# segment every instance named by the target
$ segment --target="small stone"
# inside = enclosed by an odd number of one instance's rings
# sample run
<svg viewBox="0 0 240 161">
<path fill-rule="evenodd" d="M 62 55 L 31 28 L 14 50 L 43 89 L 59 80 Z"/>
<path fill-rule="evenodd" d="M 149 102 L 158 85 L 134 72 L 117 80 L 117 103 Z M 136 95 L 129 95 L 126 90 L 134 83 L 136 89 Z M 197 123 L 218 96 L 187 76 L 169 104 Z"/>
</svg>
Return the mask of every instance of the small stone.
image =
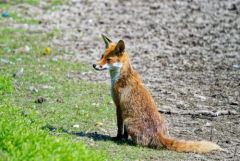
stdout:
<svg viewBox="0 0 240 161">
<path fill-rule="evenodd" d="M 195 133 L 197 134 L 202 132 L 204 131 L 200 128 L 198 128 L 194 130 L 194 134 Z"/>
<path fill-rule="evenodd" d="M 33 86 L 30 86 L 29 89 L 32 93 L 37 93 L 38 91 L 38 89 Z"/>
<path fill-rule="evenodd" d="M 46 125 L 42 127 L 42 129 L 46 129 L 50 131 L 56 131 L 57 129 L 57 128 L 49 124 L 46 124 Z"/>
<path fill-rule="evenodd" d="M 59 98 L 55 101 L 59 103 L 64 103 L 63 99 Z"/>
<path fill-rule="evenodd" d="M 44 89 L 54 89 L 54 87 L 47 85 L 41 85 L 41 88 Z"/>
<path fill-rule="evenodd" d="M 52 59 L 51 57 L 51 61 L 56 62 L 58 61 L 58 58 L 57 57 L 53 57 Z"/>
<path fill-rule="evenodd" d="M 22 77 L 23 75 L 24 69 L 22 68 L 20 68 L 17 72 L 13 74 L 13 77 L 17 78 L 18 77 Z"/>
<path fill-rule="evenodd" d="M 30 47 L 26 45 L 25 47 L 22 47 L 15 50 L 15 52 L 26 53 L 28 53 L 30 51 Z"/>
<path fill-rule="evenodd" d="M 97 122 L 96 121 L 95 126 L 103 126 L 103 123 L 101 122 Z"/>
<path fill-rule="evenodd" d="M 37 103 L 41 104 L 47 100 L 43 97 L 39 97 L 39 99 L 38 97 L 36 101 L 35 99 L 35 103 Z"/>
<path fill-rule="evenodd" d="M 99 103 L 92 103 L 93 106 L 98 107 L 99 107 Z"/>
<path fill-rule="evenodd" d="M 233 68 L 240 69 L 240 64 L 235 64 L 234 63 Z"/>
<path fill-rule="evenodd" d="M 201 95 L 195 94 L 194 95 L 195 97 L 201 99 L 203 101 L 207 99 L 206 97 Z"/>
<path fill-rule="evenodd" d="M 6 59 L 0 58 L 0 62 L 7 64 L 14 64 L 14 63 Z"/>
<path fill-rule="evenodd" d="M 113 104 L 114 103 L 111 99 L 111 101 L 109 101 L 109 104 Z"/>
<path fill-rule="evenodd" d="M 228 9 L 228 10 L 232 11 L 236 11 L 238 9 L 236 5 L 237 4 L 231 4 Z"/>
<path fill-rule="evenodd" d="M 235 106 L 240 105 L 236 102 L 230 102 L 230 105 L 234 105 Z"/>
<path fill-rule="evenodd" d="M 78 128 L 81 127 L 77 124 L 73 125 L 74 128 Z"/>
<path fill-rule="evenodd" d="M 204 125 L 207 127 L 211 127 L 212 125 L 212 123 L 208 122 Z"/>
<path fill-rule="evenodd" d="M 185 109 L 186 107 L 184 102 L 182 101 L 178 101 L 176 104 L 176 108 L 181 109 Z"/>
<path fill-rule="evenodd" d="M 6 17 L 4 18 L 9 17 L 9 13 L 7 11 L 3 11 L 5 12 L 2 12 L 2 17 Z"/>
<path fill-rule="evenodd" d="M 26 116 L 30 114 L 26 111 L 22 111 L 21 115 L 22 113 L 22 116 Z"/>
</svg>

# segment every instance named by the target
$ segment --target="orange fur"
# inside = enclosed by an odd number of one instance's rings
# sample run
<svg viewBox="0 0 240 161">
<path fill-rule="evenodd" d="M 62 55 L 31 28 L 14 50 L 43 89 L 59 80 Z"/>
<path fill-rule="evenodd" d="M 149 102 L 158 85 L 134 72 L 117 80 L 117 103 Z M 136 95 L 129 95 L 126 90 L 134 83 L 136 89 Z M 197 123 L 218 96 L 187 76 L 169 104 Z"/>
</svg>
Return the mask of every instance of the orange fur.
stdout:
<svg viewBox="0 0 240 161">
<path fill-rule="evenodd" d="M 117 112 L 117 117 L 118 133 L 116 139 L 128 138 L 129 135 L 133 141 L 137 144 L 154 148 L 158 148 L 165 147 L 168 149 L 173 150 L 180 152 L 193 152 L 202 153 L 209 152 L 213 150 L 222 150 L 219 146 L 213 143 L 205 141 L 188 141 L 176 139 L 171 138 L 168 134 L 168 130 L 165 123 L 164 119 L 160 114 L 157 109 L 156 105 L 149 91 L 145 88 L 140 79 L 138 74 L 131 66 L 127 52 L 123 49 L 125 49 L 125 45 L 120 41 L 116 44 L 108 39 L 106 46 L 107 46 L 105 51 L 101 58 L 93 67 L 100 66 L 104 66 L 106 63 L 111 65 L 116 62 L 121 63 L 120 72 L 117 81 L 112 84 L 111 90 L 113 99 L 116 106 Z"/>
</svg>

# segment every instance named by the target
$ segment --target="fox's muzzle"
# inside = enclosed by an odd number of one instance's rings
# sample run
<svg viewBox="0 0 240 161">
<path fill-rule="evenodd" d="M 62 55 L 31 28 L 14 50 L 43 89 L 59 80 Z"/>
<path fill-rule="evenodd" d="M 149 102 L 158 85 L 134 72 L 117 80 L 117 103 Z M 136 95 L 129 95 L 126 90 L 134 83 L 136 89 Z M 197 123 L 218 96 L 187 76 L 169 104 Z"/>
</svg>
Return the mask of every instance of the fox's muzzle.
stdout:
<svg viewBox="0 0 240 161">
<path fill-rule="evenodd" d="M 108 69 L 105 64 L 104 66 L 101 65 L 93 64 L 93 68 L 96 70 L 100 70 L 99 71 Z"/>
</svg>

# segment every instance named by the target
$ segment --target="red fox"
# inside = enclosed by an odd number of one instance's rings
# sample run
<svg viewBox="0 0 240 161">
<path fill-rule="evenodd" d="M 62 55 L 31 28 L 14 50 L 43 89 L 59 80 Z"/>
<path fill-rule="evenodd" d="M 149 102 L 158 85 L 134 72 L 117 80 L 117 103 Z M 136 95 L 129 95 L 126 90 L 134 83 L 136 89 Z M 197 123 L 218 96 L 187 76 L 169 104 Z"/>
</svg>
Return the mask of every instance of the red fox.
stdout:
<svg viewBox="0 0 240 161">
<path fill-rule="evenodd" d="M 119 40 L 116 44 L 106 37 L 107 36 L 101 35 L 105 43 L 106 47 L 105 51 L 102 55 L 100 60 L 93 64 L 94 69 L 101 71 L 104 70 L 109 70 L 111 78 L 111 92 L 113 100 L 116 106 L 117 120 L 117 125 L 118 129 L 116 139 L 128 139 L 128 136 L 130 136 L 133 142 L 140 145 L 149 147 L 154 148 L 160 148 L 164 147 L 168 149 L 180 152 L 187 152 L 204 153 L 209 152 L 215 150 L 223 150 L 216 144 L 211 142 L 205 141 L 189 141 L 177 139 L 173 138 L 169 136 L 165 121 L 158 111 L 155 103 L 149 91 L 145 88 L 140 79 L 138 74 L 132 67 L 127 53 L 125 50 L 125 44 L 123 40 Z"/>
</svg>

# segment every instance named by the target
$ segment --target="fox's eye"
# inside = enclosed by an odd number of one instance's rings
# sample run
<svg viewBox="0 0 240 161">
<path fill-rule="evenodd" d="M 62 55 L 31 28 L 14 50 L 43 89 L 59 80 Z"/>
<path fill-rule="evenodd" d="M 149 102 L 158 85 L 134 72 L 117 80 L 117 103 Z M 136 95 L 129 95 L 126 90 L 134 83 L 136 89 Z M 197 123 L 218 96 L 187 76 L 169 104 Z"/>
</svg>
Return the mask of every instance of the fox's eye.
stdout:
<svg viewBox="0 0 240 161">
<path fill-rule="evenodd" d="M 111 61 L 111 59 L 109 58 L 105 59 L 108 61 Z"/>
</svg>

